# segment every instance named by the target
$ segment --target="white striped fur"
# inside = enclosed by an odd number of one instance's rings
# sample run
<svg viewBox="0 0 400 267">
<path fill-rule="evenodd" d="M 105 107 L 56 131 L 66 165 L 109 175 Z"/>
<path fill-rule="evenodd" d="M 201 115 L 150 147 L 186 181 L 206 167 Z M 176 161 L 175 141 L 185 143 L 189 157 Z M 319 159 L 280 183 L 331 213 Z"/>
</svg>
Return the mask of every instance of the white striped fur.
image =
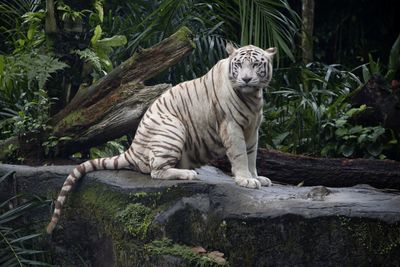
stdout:
<svg viewBox="0 0 400 267">
<path fill-rule="evenodd" d="M 237 49 L 228 43 L 227 50 L 229 57 L 220 61 L 206 74 L 199 78 L 176 85 L 162 94 L 150 107 L 142 118 L 131 146 L 127 151 L 115 157 L 90 160 L 78 165 L 67 178 L 55 203 L 55 210 L 47 229 L 48 234 L 52 232 L 58 221 L 62 206 L 65 201 L 67 194 L 78 180 L 88 172 L 103 169 L 117 169 L 130 168 L 145 173 L 149 173 L 153 179 L 183 179 L 187 180 L 196 179 L 197 174 L 193 169 L 209 162 L 209 160 L 226 154 L 230 160 L 235 181 L 238 185 L 250 188 L 260 188 L 260 186 L 270 186 L 271 182 L 268 178 L 257 175 L 256 166 L 256 154 L 258 138 L 258 129 L 262 119 L 262 110 L 263 104 L 262 89 L 267 86 L 272 76 L 272 58 L 275 53 L 275 47 L 264 50 L 254 46 L 247 46 Z"/>
</svg>

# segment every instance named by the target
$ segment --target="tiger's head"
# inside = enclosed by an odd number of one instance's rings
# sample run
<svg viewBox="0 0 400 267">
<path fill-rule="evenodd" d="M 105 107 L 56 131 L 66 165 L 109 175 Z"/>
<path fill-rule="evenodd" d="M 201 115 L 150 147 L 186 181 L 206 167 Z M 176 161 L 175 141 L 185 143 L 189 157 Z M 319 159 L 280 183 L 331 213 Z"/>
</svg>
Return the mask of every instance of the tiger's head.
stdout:
<svg viewBox="0 0 400 267">
<path fill-rule="evenodd" d="M 250 45 L 239 48 L 238 49 L 234 48 L 232 44 L 228 43 L 226 49 L 229 55 L 229 78 L 234 89 L 244 93 L 252 93 L 267 86 L 272 77 L 272 63 L 273 55 L 277 52 L 275 47 L 264 50 L 255 46 Z"/>
</svg>

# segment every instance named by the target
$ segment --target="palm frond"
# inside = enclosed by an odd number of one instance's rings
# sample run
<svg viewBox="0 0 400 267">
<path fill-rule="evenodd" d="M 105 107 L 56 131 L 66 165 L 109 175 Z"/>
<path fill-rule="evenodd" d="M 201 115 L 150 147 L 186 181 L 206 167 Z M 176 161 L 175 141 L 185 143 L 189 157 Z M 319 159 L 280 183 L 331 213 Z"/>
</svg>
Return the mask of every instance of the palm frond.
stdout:
<svg viewBox="0 0 400 267">
<path fill-rule="evenodd" d="M 105 20 L 108 28 L 112 30 L 112 34 L 125 34 L 128 38 L 128 45 L 116 49 L 113 57 L 114 61 L 118 58 L 126 58 L 141 47 L 148 47 L 160 41 L 174 32 L 181 26 L 188 26 L 195 35 L 195 41 L 198 46 L 192 55 L 180 65 L 190 63 L 190 67 L 180 66 L 173 69 L 178 73 L 170 73 L 169 77 L 176 77 L 168 80 L 175 82 L 181 81 L 181 75 L 185 79 L 190 79 L 204 73 L 220 59 L 226 56 L 224 47 L 227 41 L 242 45 L 253 44 L 265 48 L 272 46 L 276 46 L 293 61 L 294 36 L 298 28 L 298 17 L 285 0 L 236 0 L 232 1 L 212 0 L 197 1 L 191 0 L 163 0 L 157 5 L 151 5 L 146 1 L 124 2 L 116 12 L 121 14 L 121 18 L 110 17 Z M 148 6 L 147 10 L 142 8 Z"/>
<path fill-rule="evenodd" d="M 23 204 L 8 210 L 9 203 L 15 202 L 19 196 L 13 196 L 0 203 L 0 266 L 52 266 L 44 262 L 37 260 L 39 256 L 44 252 L 40 250 L 32 249 L 32 243 L 34 243 L 41 234 L 37 233 L 27 233 L 24 225 L 18 220 L 22 217 L 33 211 L 36 208 L 47 206 L 48 202 L 34 196 L 33 199 Z M 16 172 L 10 172 L 0 177 L 0 185 L 7 179 L 13 176 Z"/>
<path fill-rule="evenodd" d="M 237 0 L 240 12 L 241 36 L 240 41 L 241 45 L 252 44 L 261 47 L 266 48 L 274 46 L 278 48 L 293 61 L 295 61 L 293 52 L 295 34 L 297 33 L 300 20 L 297 14 L 293 11 L 285 0 Z"/>
<path fill-rule="evenodd" d="M 10 0 L 0 4 L 0 14 L 1 12 L 0 20 L 0 24 L 3 27 L 0 27 L 0 31 L 4 31 L 11 32 L 16 30 L 15 28 L 18 23 L 21 23 L 22 17 L 25 14 L 29 12 L 34 12 L 38 10 L 40 6 L 41 0 Z"/>
</svg>

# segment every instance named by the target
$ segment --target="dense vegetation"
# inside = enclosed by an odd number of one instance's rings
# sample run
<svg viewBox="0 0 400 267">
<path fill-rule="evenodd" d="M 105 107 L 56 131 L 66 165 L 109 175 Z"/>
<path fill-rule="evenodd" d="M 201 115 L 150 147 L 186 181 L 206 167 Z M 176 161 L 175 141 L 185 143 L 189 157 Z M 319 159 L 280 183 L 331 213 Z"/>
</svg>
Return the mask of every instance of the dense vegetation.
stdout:
<svg viewBox="0 0 400 267">
<path fill-rule="evenodd" d="M 363 28 L 364 14 L 356 13 L 352 15 L 345 8 L 335 9 L 331 24 L 321 21 L 320 14 L 328 14 L 326 8 L 333 5 L 329 1 L 324 5 L 316 7 L 316 22 L 321 24 L 311 37 L 315 43 L 315 62 L 302 63 L 298 35 L 301 30 L 301 17 L 299 3 L 290 4 L 285 1 L 206 1 L 176 0 L 154 1 L 94 1 L 90 4 L 71 1 L 57 1 L 53 7 L 55 22 L 49 18 L 51 1 L 30 1 L 15 0 L 0 6 L 2 13 L 0 34 L 4 41 L 0 46 L 0 114 L 1 140 L 12 136 L 31 135 L 36 136 L 51 131 L 49 121 L 52 115 L 68 103 L 80 87 L 93 83 L 142 47 L 149 47 L 171 34 L 184 24 L 195 33 L 196 49 L 187 59 L 148 83 L 170 82 L 174 84 L 203 74 L 221 58 L 226 56 L 224 47 L 227 42 L 243 45 L 251 43 L 262 47 L 277 46 L 279 50 L 273 82 L 266 93 L 265 120 L 262 128 L 261 141 L 262 146 L 292 152 L 323 156 L 397 158 L 398 133 L 379 124 L 375 125 L 365 125 L 356 122 L 355 117 L 369 108 L 365 106 L 351 107 L 349 97 L 363 86 L 372 75 L 381 74 L 390 82 L 396 79 L 399 57 L 399 43 L 392 31 L 386 38 L 387 42 L 379 44 L 387 50 L 374 49 L 365 52 L 367 37 L 363 35 L 369 25 Z M 54 156 L 58 152 L 51 150 L 66 137 L 47 136 L 42 145 L 47 156 Z M 382 32 L 393 30 L 390 22 L 379 26 Z M 24 158 L 9 147 L 11 159 Z M 349 35 L 359 39 L 351 46 Z M 332 64 L 320 63 L 337 59 L 341 61 Z M 391 53 L 387 51 L 389 40 L 392 46 Z M 355 2 L 350 0 L 349 7 L 354 9 Z M 349 19 L 356 25 L 349 28 Z M 375 4 L 372 0 L 368 13 Z"/>
<path fill-rule="evenodd" d="M 302 63 L 298 35 L 301 30 L 301 18 L 298 3 L 292 3 L 292 8 L 287 1 L 194 1 L 186 0 L 103 2 L 82 3 L 71 1 L 57 1 L 53 9 L 55 21 L 50 20 L 45 1 L 14 1 L 1 5 L 1 36 L 4 41 L 0 46 L 0 114 L 1 140 L 12 136 L 31 135 L 35 136 L 51 131 L 49 121 L 52 115 L 68 103 L 79 88 L 93 83 L 142 47 L 149 47 L 176 31 L 182 25 L 188 26 L 195 34 L 196 49 L 188 58 L 159 77 L 153 79 L 148 83 L 170 82 L 174 84 L 204 74 L 216 61 L 226 56 L 224 47 L 228 41 L 241 45 L 252 43 L 261 47 L 277 46 L 280 52 L 277 57 L 274 80 L 266 94 L 265 121 L 262 128 L 261 141 L 262 146 L 298 153 L 326 156 L 397 158 L 398 133 L 381 125 L 363 125 L 355 122 L 354 118 L 369 107 L 351 107 L 349 96 L 362 87 L 372 75 L 383 74 L 389 83 L 396 78 L 399 56 L 399 41 L 395 41 L 390 22 L 379 26 L 381 31 L 391 32 L 384 42 L 378 43 L 387 50 L 374 49 L 365 52 L 367 36 L 362 35 L 370 25 L 363 26 L 364 14 L 356 13 L 352 15 L 344 8 L 333 10 L 337 17 L 332 17 L 332 24 L 321 21 L 320 17 L 332 3 L 316 8 L 316 22 L 321 24 L 311 37 L 315 43 L 315 62 Z M 58 153 L 52 150 L 59 142 L 69 137 L 57 137 L 48 134 L 42 145 L 47 155 L 53 156 Z M 24 158 L 9 146 L 10 159 Z M 348 36 L 360 37 L 352 47 Z M 107 149 L 112 151 L 124 149 L 113 144 Z M 342 61 L 331 64 L 319 63 L 336 59 Z M 393 46 L 390 53 L 387 51 L 389 40 Z M 354 8 L 355 2 L 350 0 L 349 7 Z M 350 18 L 355 26 L 349 27 Z M 367 13 L 371 12 L 372 1 Z"/>
</svg>

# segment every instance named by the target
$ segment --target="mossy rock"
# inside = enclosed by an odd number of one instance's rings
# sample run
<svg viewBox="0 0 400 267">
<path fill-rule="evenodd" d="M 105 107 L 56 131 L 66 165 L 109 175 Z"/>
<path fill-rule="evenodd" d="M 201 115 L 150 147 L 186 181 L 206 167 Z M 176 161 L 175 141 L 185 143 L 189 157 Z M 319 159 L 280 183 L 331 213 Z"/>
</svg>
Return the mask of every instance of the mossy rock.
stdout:
<svg viewBox="0 0 400 267">
<path fill-rule="evenodd" d="M 205 256 L 198 255 L 190 250 L 190 246 L 175 243 L 170 240 L 166 242 L 163 238 L 166 233 L 166 229 L 159 229 L 164 226 L 153 224 L 156 216 L 173 205 L 183 197 L 190 197 L 193 192 L 183 190 L 178 187 L 165 188 L 155 192 L 146 192 L 142 191 L 131 193 L 127 192 L 122 193 L 114 188 L 98 183 L 92 182 L 71 195 L 69 203 L 65 208 L 65 214 L 55 234 L 57 240 L 70 236 L 63 241 L 68 250 L 78 251 L 87 251 L 79 257 L 88 258 L 91 263 L 97 266 L 141 266 L 182 266 L 219 266 L 214 260 Z M 64 264 L 68 261 L 64 256 L 57 263 Z M 103 243 L 107 244 L 107 251 L 100 247 Z M 112 258 L 106 260 L 100 255 L 105 255 Z M 71 236 L 70 232 L 72 228 L 74 232 Z M 182 227 L 179 223 L 176 228 Z M 79 231 L 76 224 L 79 223 Z M 72 262 L 78 262 L 75 258 Z M 82 241 L 83 236 L 86 241 Z"/>
<path fill-rule="evenodd" d="M 382 191 L 366 186 L 346 188 L 329 188 L 329 194 L 323 198 L 311 197 L 316 187 L 276 186 L 254 190 L 238 187 L 230 177 L 217 173 L 205 173 L 200 170 L 200 181 L 168 181 L 152 180 L 149 176 L 129 171 L 99 171 L 88 174 L 70 196 L 63 210 L 59 226 L 55 230 L 52 237 L 43 240 L 50 249 L 54 263 L 63 266 L 81 266 L 85 264 L 95 266 L 192 266 L 209 264 L 209 260 L 203 257 L 212 251 L 222 251 L 230 266 L 363 266 L 367 265 L 386 266 L 400 266 L 400 195 L 395 192 Z M 5 167 L 4 172 L 17 171 L 18 187 L 40 196 L 50 194 L 54 196 L 61 186 L 67 174 L 74 167 L 36 167 Z M 33 225 L 44 229 L 50 215 L 47 209 L 42 215 L 42 223 Z M 190 251 L 194 247 L 203 247 L 208 253 L 195 255 Z M 7 194 L 8 190 L 0 188 L 1 194 Z"/>
</svg>

